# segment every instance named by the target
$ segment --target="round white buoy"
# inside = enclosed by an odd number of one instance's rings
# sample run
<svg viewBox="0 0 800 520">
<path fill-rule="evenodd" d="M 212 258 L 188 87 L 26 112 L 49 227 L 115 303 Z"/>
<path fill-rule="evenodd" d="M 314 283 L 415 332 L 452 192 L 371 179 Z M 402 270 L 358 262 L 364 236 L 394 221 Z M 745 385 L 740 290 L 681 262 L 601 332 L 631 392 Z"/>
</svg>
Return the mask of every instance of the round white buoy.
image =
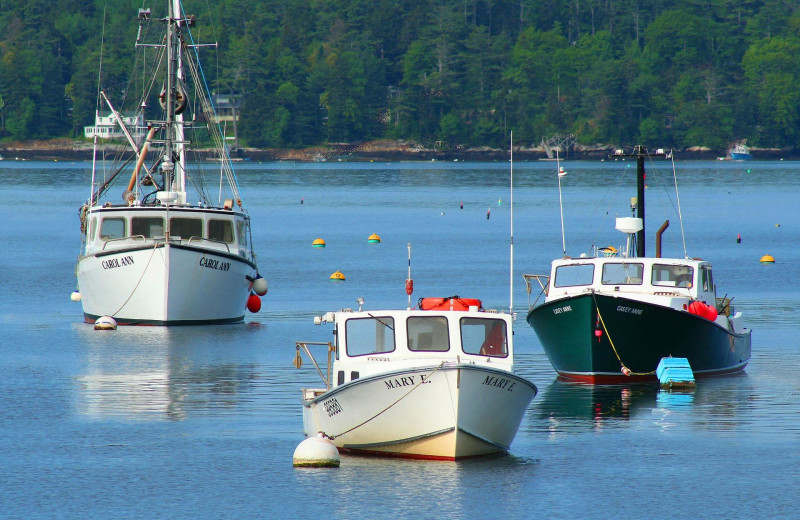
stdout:
<svg viewBox="0 0 800 520">
<path fill-rule="evenodd" d="M 76 290 L 71 293 L 70 298 L 73 302 L 77 302 L 81 300 L 82 297 L 80 292 Z"/>
<path fill-rule="evenodd" d="M 253 289 L 256 294 L 260 296 L 266 295 L 268 291 L 268 284 L 266 280 L 258 274 L 253 283 Z"/>
<path fill-rule="evenodd" d="M 94 328 L 96 330 L 117 330 L 117 324 L 113 317 L 107 316 L 102 316 L 96 320 Z"/>
<path fill-rule="evenodd" d="M 339 467 L 340 463 L 340 456 L 338 450 L 331 440 L 326 437 L 321 431 L 316 437 L 310 437 L 301 442 L 294 451 L 293 462 L 293 467 Z"/>
</svg>

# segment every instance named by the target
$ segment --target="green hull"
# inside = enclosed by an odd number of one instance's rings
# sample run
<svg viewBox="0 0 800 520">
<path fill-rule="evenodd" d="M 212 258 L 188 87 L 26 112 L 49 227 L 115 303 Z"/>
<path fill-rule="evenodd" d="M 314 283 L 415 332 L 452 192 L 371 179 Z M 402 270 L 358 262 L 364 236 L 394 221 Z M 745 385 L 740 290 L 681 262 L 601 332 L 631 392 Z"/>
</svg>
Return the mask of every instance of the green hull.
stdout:
<svg viewBox="0 0 800 520">
<path fill-rule="evenodd" d="M 655 370 L 661 358 L 669 356 L 687 358 L 695 374 L 699 376 L 735 372 L 744 369 L 750 357 L 751 347 L 751 333 L 736 334 L 706 319 L 689 313 L 625 298 L 590 293 L 548 302 L 536 307 L 528 313 L 527 320 L 536 332 L 553 367 L 561 376 L 593 383 L 622 383 L 634 380 L 656 380 Z M 633 373 L 628 377 L 621 372 L 623 365 Z M 598 322 L 598 307 L 603 323 Z"/>
</svg>

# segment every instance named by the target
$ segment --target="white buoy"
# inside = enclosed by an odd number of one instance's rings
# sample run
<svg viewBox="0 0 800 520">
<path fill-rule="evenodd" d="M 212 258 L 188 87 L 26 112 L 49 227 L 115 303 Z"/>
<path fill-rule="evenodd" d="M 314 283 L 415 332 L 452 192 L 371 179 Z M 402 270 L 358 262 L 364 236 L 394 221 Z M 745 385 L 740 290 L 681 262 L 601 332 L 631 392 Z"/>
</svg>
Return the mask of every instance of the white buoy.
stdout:
<svg viewBox="0 0 800 520">
<path fill-rule="evenodd" d="M 340 463 L 340 456 L 338 450 L 331 440 L 326 437 L 321 431 L 316 437 L 309 437 L 300 443 L 295 450 L 293 457 L 293 467 L 339 467 Z"/>
<path fill-rule="evenodd" d="M 268 291 L 268 284 L 266 280 L 258 274 L 253 283 L 253 289 L 256 294 L 260 296 L 266 295 Z"/>
<path fill-rule="evenodd" d="M 71 293 L 70 298 L 73 302 L 77 302 L 81 300 L 81 294 L 80 292 L 76 290 Z"/>
<path fill-rule="evenodd" d="M 112 317 L 108 316 L 102 316 L 96 320 L 94 328 L 96 330 L 117 330 L 117 323 Z"/>
</svg>

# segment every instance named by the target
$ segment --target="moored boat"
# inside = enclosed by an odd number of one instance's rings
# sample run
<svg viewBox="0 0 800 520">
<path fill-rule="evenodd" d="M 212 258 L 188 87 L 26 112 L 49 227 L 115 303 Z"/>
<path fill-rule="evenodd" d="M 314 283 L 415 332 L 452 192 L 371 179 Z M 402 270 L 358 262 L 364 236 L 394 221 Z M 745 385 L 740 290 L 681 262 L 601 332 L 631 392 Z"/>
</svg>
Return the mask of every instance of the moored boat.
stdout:
<svg viewBox="0 0 800 520">
<path fill-rule="evenodd" d="M 324 380 L 325 388 L 302 388 L 303 421 L 304 433 L 311 437 L 323 432 L 341 451 L 412 458 L 451 460 L 502 453 L 508 451 L 529 404 L 538 391 L 534 384 L 515 374 L 511 314 L 483 309 L 479 300 L 455 298 L 421 299 L 416 309 L 366 311 L 345 309 L 316 318 L 316 324 L 333 323 L 335 342 L 320 344 L 328 346 L 328 364 L 324 375 L 309 349 L 313 342 L 297 342 L 297 360 L 301 351 L 313 360 Z"/>
<path fill-rule="evenodd" d="M 731 160 L 747 160 L 752 159 L 750 148 L 747 146 L 745 141 L 741 141 L 736 143 L 730 148 L 729 153 Z"/>
<path fill-rule="evenodd" d="M 638 195 L 635 201 L 636 217 L 617 218 L 617 229 L 627 235 L 627 246 L 621 250 L 612 247 L 593 250 L 591 255 L 574 258 L 566 255 L 552 262 L 549 275 L 525 275 L 527 284 L 537 278 L 545 297 L 543 303 L 530 306 L 527 321 L 535 331 L 553 367 L 561 377 L 592 383 L 615 383 L 656 380 L 655 370 L 663 357 L 686 358 L 696 376 L 724 374 L 744 370 L 751 353 L 751 331 L 744 326 L 741 312 L 735 312 L 730 297 L 717 297 L 711 262 L 695 258 L 661 258 L 660 238 L 668 222 L 659 231 L 656 238 L 656 254 L 652 257 L 645 256 L 644 160 L 648 153 L 644 148 L 638 147 L 632 156 L 637 158 Z"/>
<path fill-rule="evenodd" d="M 137 95 L 127 91 L 127 97 L 134 98 L 136 113 L 131 120 L 145 121 L 146 133 L 129 127 L 108 95 L 101 89 L 99 99 L 112 113 L 127 143 L 113 159 L 115 168 L 109 169 L 99 161 L 93 161 L 91 195 L 80 211 L 83 246 L 75 268 L 85 320 L 91 322 L 104 315 L 114 318 L 118 324 L 177 325 L 227 323 L 243 320 L 248 300 L 266 292 L 266 283 L 260 278 L 251 239 L 250 218 L 243 201 L 222 132 L 213 107 L 191 35 L 194 17 L 184 15 L 179 0 L 166 0 L 166 16 L 154 20 L 149 9 L 139 9 L 139 35 L 152 33 L 146 29 L 152 22 L 165 26 L 158 39 L 151 44 L 137 38 L 137 54 L 147 53 L 146 62 L 161 64 Z M 196 140 L 212 144 L 202 157 L 192 155 L 191 144 Z M 212 166 L 201 163 L 211 155 L 220 163 Z"/>
</svg>

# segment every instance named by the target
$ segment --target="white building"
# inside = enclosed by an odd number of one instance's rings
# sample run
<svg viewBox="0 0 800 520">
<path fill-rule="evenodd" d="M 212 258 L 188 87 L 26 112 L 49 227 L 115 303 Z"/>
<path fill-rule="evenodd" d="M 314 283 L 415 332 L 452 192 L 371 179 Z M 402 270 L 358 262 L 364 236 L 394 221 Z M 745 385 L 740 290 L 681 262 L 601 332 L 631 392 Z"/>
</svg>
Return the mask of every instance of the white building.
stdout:
<svg viewBox="0 0 800 520">
<path fill-rule="evenodd" d="M 84 126 L 84 134 L 86 138 L 91 139 L 96 136 L 100 139 L 111 139 L 124 138 L 124 135 L 112 111 L 108 115 L 102 116 L 97 112 L 96 117 L 95 126 Z M 121 114 L 122 118 L 122 122 L 128 129 L 135 140 L 138 140 L 146 134 L 147 129 L 144 125 L 144 120 L 141 114 L 137 115 L 129 114 L 130 115 Z"/>
</svg>

